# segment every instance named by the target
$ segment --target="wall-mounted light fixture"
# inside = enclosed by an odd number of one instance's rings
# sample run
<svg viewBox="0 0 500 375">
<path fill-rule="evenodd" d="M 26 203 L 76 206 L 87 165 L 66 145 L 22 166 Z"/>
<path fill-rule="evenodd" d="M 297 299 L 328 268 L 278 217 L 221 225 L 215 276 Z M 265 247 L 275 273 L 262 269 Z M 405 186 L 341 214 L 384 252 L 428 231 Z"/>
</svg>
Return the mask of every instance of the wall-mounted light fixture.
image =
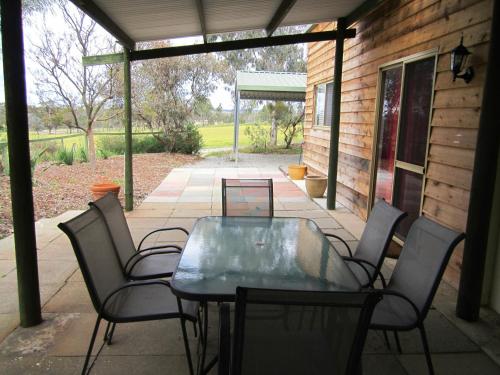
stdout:
<svg viewBox="0 0 500 375">
<path fill-rule="evenodd" d="M 451 53 L 451 69 L 453 73 L 453 82 L 458 78 L 462 78 L 467 84 L 471 81 L 474 76 L 474 71 L 472 67 L 466 67 L 464 74 L 458 74 L 465 68 L 468 58 L 471 54 L 468 50 L 463 44 L 463 35 L 460 41 L 460 45 L 454 48 Z"/>
</svg>

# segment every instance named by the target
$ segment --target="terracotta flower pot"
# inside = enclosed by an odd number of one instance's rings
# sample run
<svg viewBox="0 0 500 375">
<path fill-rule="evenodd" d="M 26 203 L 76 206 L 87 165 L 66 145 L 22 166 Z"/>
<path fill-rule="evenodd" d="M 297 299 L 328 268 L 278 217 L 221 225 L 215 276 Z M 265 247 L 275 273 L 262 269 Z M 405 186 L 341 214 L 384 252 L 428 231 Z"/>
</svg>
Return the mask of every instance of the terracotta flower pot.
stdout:
<svg viewBox="0 0 500 375">
<path fill-rule="evenodd" d="M 90 189 L 92 193 L 94 201 L 102 197 L 109 192 L 111 192 L 117 196 L 118 196 L 120 190 L 120 186 L 111 182 L 105 182 L 101 183 L 96 183 L 92 185 Z"/>
<path fill-rule="evenodd" d="M 293 180 L 303 180 L 307 169 L 306 165 L 297 164 L 293 164 L 288 166 L 288 173 L 289 177 Z"/>
<path fill-rule="evenodd" d="M 314 175 L 305 176 L 305 184 L 308 195 L 312 198 L 320 198 L 324 195 L 327 185 L 327 177 Z"/>
</svg>

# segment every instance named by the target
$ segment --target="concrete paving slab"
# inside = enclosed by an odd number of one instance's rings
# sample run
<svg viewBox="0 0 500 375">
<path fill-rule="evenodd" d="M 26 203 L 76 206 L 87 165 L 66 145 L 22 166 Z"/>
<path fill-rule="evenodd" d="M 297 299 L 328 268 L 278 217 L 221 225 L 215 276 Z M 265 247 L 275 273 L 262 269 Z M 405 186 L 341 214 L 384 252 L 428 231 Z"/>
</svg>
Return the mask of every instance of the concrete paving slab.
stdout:
<svg viewBox="0 0 500 375">
<path fill-rule="evenodd" d="M 363 354 L 362 358 L 363 374 L 366 375 L 406 375 L 408 374 L 405 369 L 394 355 L 368 354 Z"/>
<path fill-rule="evenodd" d="M 1 260 L 0 258 L 0 279 L 2 278 L 11 272 L 16 269 L 16 265 L 15 260 Z"/>
<path fill-rule="evenodd" d="M 186 357 L 182 356 L 128 356 L 119 356 L 101 355 L 97 360 L 92 370 L 92 374 L 99 375 L 117 375 L 130 374 L 153 375 L 161 374 L 170 375 L 181 375 L 189 373 Z"/>
<path fill-rule="evenodd" d="M 16 329 L 19 324 L 19 314 L 15 313 L 11 313 L 9 314 L 0 314 L 0 342 L 1 342 L 11 333 Z"/>
<path fill-rule="evenodd" d="M 477 352 L 481 350 L 478 346 L 460 331 L 453 326 L 441 313 L 435 310 L 430 310 L 424 324 L 426 329 L 429 345 L 433 353 L 448 353 L 453 352 L 457 353 L 468 352 Z M 423 353 L 423 351 L 418 330 L 414 330 L 407 332 L 401 332 L 399 335 L 402 348 L 404 353 Z"/>
<path fill-rule="evenodd" d="M 77 282 L 70 282 L 63 286 L 43 307 L 43 312 L 48 313 L 93 313 L 95 310 L 92 304 L 88 291 L 84 282 L 82 281 Z"/>
<path fill-rule="evenodd" d="M 75 375 L 80 374 L 83 364 L 83 357 L 67 357 L 63 358 L 57 357 L 49 357 L 41 355 L 37 355 L 35 356 L 0 356 L 0 367 L 3 375 L 17 375 L 22 374 L 37 375 L 41 374 L 64 375 Z"/>
<path fill-rule="evenodd" d="M 19 356 L 36 355 L 46 353 L 54 345 L 56 336 L 60 333 L 64 332 L 69 323 L 78 315 L 74 314 L 44 314 L 42 323 L 36 326 L 28 328 L 19 327 L 0 344 L 0 354 L 3 356 Z"/>
<path fill-rule="evenodd" d="M 436 375 L 499 375 L 500 369 L 488 356 L 481 352 L 476 353 L 460 353 L 438 354 L 432 354 L 432 359 Z M 424 355 L 400 355 L 399 359 L 409 375 L 427 375 L 428 371 Z"/>
</svg>

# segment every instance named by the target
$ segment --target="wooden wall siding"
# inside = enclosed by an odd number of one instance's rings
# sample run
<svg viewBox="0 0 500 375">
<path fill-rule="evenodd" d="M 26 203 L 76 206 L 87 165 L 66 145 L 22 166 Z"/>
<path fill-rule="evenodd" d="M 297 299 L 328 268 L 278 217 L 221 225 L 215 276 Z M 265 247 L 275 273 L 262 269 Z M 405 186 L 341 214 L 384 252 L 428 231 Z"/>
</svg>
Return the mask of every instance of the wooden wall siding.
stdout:
<svg viewBox="0 0 500 375">
<path fill-rule="evenodd" d="M 438 53 L 436 76 L 424 194 L 423 213 L 439 222 L 457 230 L 465 230 L 475 147 L 487 58 L 492 6 L 492 0 L 388 0 L 379 9 L 352 26 L 357 30 L 356 38 L 346 40 L 344 53 L 340 129 L 337 192 L 337 199 L 355 213 L 366 220 L 370 180 L 370 168 L 376 119 L 378 68 L 383 64 L 421 52 L 437 49 Z M 312 172 L 326 174 L 328 169 L 329 129 L 313 127 L 314 86 L 333 79 L 334 42 L 320 42 L 308 44 L 308 79 L 306 95 L 304 160 Z M 467 85 L 461 78 L 453 83 L 450 69 L 450 52 L 459 42 L 463 34 L 465 46 L 472 52 L 470 63 L 475 68 L 475 78 Z M 454 254 L 447 274 L 450 281 L 457 283 L 461 263 L 462 245 Z M 334 30 L 335 23 L 317 24 L 314 31 Z"/>
</svg>

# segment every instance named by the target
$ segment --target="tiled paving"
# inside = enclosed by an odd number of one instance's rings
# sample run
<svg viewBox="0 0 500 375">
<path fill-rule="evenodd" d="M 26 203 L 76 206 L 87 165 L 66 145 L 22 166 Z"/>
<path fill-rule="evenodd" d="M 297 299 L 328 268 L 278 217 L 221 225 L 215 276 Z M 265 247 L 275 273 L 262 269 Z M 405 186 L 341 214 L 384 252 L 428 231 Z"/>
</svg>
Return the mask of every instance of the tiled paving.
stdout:
<svg viewBox="0 0 500 375">
<path fill-rule="evenodd" d="M 43 324 L 29 329 L 17 328 L 17 303 L 14 259 L 11 238 L 0 241 L 0 370 L 0 374 L 76 374 L 80 371 L 96 316 L 68 241 L 55 227 L 55 223 L 68 219 L 74 212 L 38 225 L 40 272 L 44 318 Z M 221 178 L 274 178 L 275 216 L 301 216 L 313 219 L 321 228 L 344 237 L 354 246 L 362 228 L 356 218 L 340 206 L 336 211 L 327 212 L 316 203 L 309 200 L 300 187 L 289 180 L 276 168 L 202 168 L 175 168 L 141 206 L 127 215 L 132 235 L 137 242 L 152 229 L 164 226 L 182 226 L 190 230 L 198 217 L 221 214 Z M 157 374 L 187 374 L 187 369 L 178 321 L 149 322 L 118 325 L 113 345 L 104 348 L 93 370 L 94 374 Z M 492 355 L 500 350 L 496 345 L 500 339 L 491 332 L 488 337 L 486 322 L 481 322 L 482 333 L 478 334 L 473 325 L 448 319 L 457 294 L 452 288 L 443 283 L 435 303 L 438 309 L 432 309 L 426 321 L 429 339 L 437 374 L 500 374 L 500 367 L 485 354 L 480 347 L 488 347 Z M 370 332 L 363 357 L 364 374 L 426 374 L 425 362 L 417 332 L 402 333 L 401 337 L 404 354 L 399 355 L 386 347 L 379 332 Z M 217 342 L 217 305 L 210 307 L 209 352 L 214 353 Z M 167 242 L 184 243 L 185 235 L 163 233 L 152 236 L 148 243 L 152 245 Z M 196 352 L 196 340 L 190 330 L 192 352 Z M 471 330 L 477 333 L 465 335 L 463 331 Z M 384 270 L 390 273 L 390 265 Z"/>
</svg>

